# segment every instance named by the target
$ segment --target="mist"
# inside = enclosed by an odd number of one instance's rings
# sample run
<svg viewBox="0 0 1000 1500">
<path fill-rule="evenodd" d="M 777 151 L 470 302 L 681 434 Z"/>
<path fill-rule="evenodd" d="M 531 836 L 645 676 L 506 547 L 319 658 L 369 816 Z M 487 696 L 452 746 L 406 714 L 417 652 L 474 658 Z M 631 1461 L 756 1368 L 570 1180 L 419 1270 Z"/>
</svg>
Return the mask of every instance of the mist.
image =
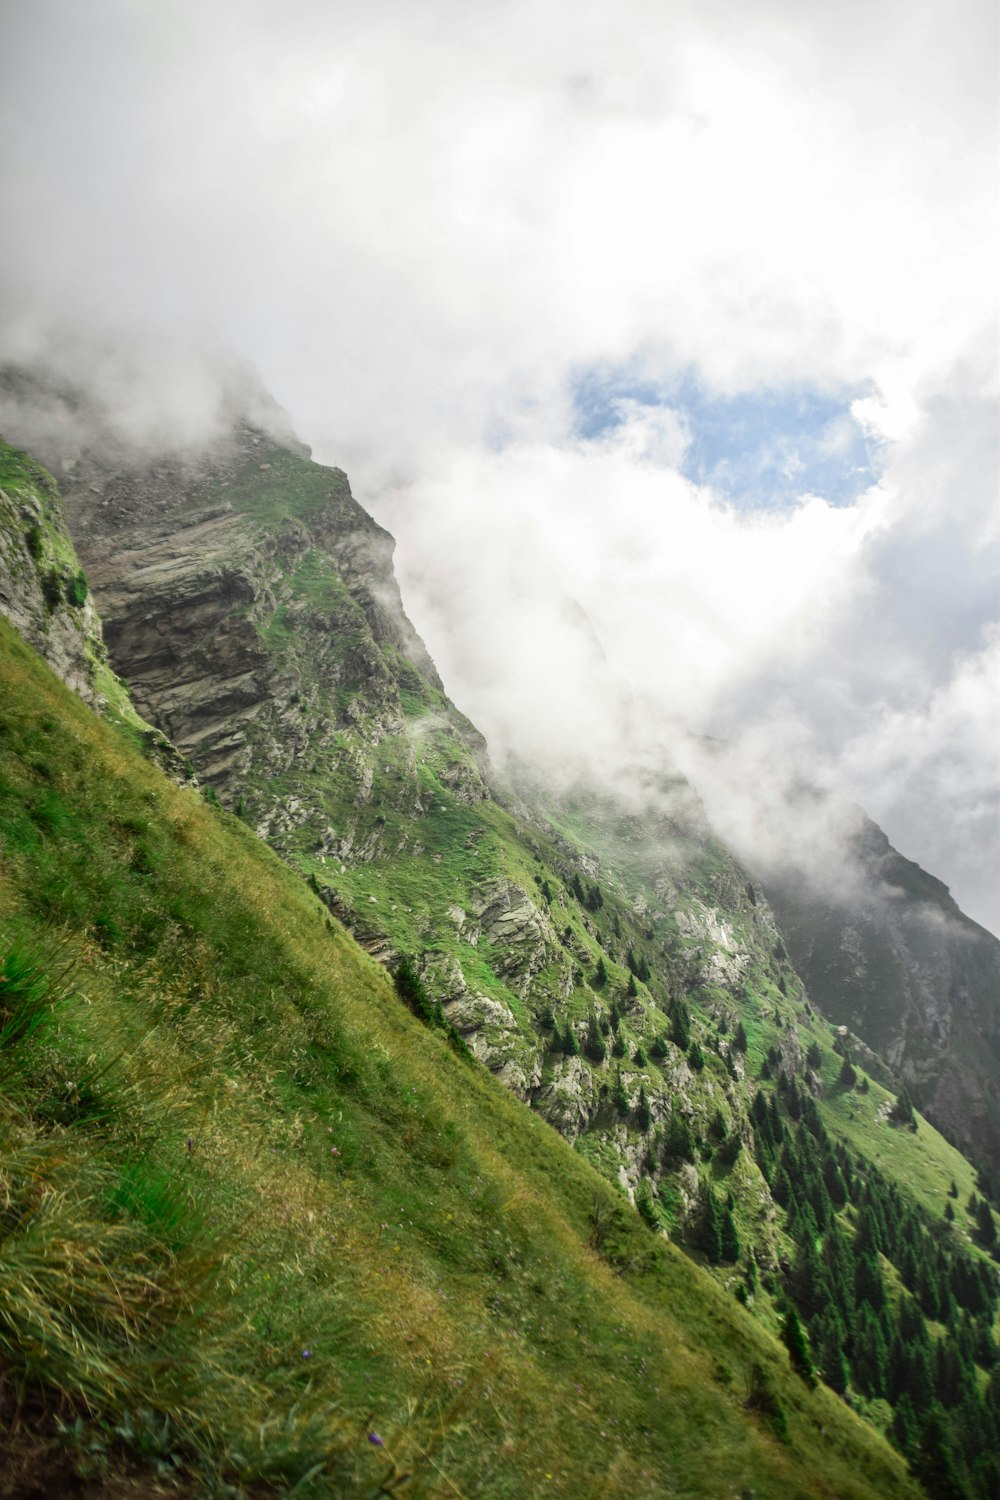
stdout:
<svg viewBox="0 0 1000 1500">
<path fill-rule="evenodd" d="M 997 512 L 997 17 L 986 2 L 800 8 L 777 0 L 608 7 L 551 0 L 506 6 L 268 3 L 150 6 L 126 0 L 14 0 L 1 21 L 0 178 L 5 202 L 0 357 L 90 393 L 88 411 L 7 399 L 0 420 L 27 439 L 60 421 L 69 448 L 101 429 L 134 450 L 190 449 L 220 439 L 236 411 L 280 428 L 268 391 L 321 461 L 346 467 L 359 500 L 396 535 L 403 598 L 454 699 L 486 733 L 496 762 L 515 755 L 563 781 L 579 771 L 620 782 L 651 745 L 686 761 L 721 832 L 742 850 L 760 842 L 760 806 L 774 835 L 801 834 L 793 789 L 804 779 L 863 806 L 903 852 L 946 881 L 968 914 L 1000 931 L 1000 659 Z M 741 767 L 724 794 L 689 749 L 707 735 L 727 742 Z M 753 412 L 725 449 L 713 413 Z M 839 835 L 814 832 L 833 871 Z"/>
</svg>

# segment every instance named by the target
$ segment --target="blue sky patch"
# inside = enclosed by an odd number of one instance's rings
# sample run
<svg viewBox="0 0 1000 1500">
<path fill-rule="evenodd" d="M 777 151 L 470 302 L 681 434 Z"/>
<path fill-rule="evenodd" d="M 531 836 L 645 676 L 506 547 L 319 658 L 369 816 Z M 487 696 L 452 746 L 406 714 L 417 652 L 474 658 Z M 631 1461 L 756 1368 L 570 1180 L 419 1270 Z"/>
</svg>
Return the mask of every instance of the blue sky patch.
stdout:
<svg viewBox="0 0 1000 1500">
<path fill-rule="evenodd" d="M 851 414 L 850 405 L 861 391 L 830 393 L 803 384 L 764 388 L 730 395 L 713 394 L 691 376 L 662 385 L 615 370 L 593 370 L 583 373 L 572 385 L 576 434 L 585 438 L 598 438 L 622 423 L 624 400 L 673 409 L 680 414 L 691 436 L 681 470 L 696 483 L 710 485 L 734 504 L 748 508 L 782 508 L 795 503 L 805 493 L 818 494 L 835 505 L 849 505 L 880 476 L 878 445 L 868 438 Z"/>
</svg>

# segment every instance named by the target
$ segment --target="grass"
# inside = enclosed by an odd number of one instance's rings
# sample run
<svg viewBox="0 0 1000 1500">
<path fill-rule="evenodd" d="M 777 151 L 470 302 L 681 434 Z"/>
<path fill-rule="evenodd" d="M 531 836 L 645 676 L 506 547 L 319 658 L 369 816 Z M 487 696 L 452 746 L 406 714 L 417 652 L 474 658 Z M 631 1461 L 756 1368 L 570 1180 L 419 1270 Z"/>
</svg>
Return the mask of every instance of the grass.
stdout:
<svg viewBox="0 0 1000 1500">
<path fill-rule="evenodd" d="M 654 1237 L 588 1163 L 479 1069 L 461 1060 L 401 1007 L 386 977 L 325 914 L 312 893 L 240 823 L 161 778 L 127 739 L 86 712 L 0 621 L 4 692 L 0 714 L 0 916 L 12 1028 L 0 1051 L 0 1354 L 7 1380 L 147 1466 L 170 1460 L 202 1479 L 301 1495 L 396 1493 L 423 1495 L 716 1496 L 747 1485 L 759 1496 L 913 1494 L 897 1457 L 828 1392 L 807 1392 L 767 1333 L 675 1248 Z M 743 1404 L 758 1365 L 788 1420 L 786 1444 Z"/>
</svg>

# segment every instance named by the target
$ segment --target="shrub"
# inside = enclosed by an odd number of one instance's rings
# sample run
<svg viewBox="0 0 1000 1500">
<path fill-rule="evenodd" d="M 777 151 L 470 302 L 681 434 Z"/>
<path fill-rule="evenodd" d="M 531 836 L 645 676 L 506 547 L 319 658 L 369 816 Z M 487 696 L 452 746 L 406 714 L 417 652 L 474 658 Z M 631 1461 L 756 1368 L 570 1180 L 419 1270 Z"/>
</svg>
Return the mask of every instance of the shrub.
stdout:
<svg viewBox="0 0 1000 1500">
<path fill-rule="evenodd" d="M 81 608 L 87 599 L 88 591 L 88 586 L 85 574 L 82 569 L 68 579 L 66 586 L 66 600 L 74 608 Z"/>
</svg>

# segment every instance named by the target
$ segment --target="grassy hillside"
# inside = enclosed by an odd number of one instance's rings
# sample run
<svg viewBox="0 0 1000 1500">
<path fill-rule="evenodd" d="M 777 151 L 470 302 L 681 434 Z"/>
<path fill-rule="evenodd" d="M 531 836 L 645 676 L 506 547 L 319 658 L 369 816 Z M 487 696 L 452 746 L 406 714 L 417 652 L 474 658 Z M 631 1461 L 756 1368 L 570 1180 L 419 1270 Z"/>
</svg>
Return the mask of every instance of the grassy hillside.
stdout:
<svg viewBox="0 0 1000 1500">
<path fill-rule="evenodd" d="M 826 1389 L 810 1389 L 766 1330 L 681 1253 L 651 1233 L 620 1196 L 560 1137 L 401 1005 L 385 973 L 363 954 L 302 883 L 238 821 L 162 778 L 129 735 L 94 718 L 0 620 L 0 1352 L 8 1486 L 49 1474 L 55 1490 L 73 1468 L 96 1478 L 138 1463 L 197 1492 L 449 1496 L 902 1496 L 915 1493 L 898 1456 Z"/>
</svg>

